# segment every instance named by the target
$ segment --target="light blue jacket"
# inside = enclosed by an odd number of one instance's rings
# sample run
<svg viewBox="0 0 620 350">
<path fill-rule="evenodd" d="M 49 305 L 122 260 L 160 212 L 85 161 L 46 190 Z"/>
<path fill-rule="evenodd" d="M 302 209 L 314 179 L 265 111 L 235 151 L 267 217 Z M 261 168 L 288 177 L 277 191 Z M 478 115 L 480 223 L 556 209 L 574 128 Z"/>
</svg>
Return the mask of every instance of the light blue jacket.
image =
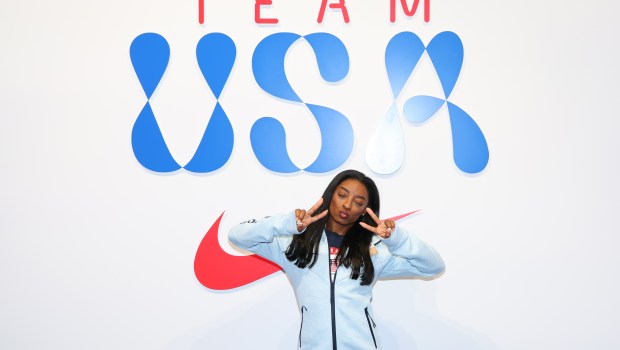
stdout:
<svg viewBox="0 0 620 350">
<path fill-rule="evenodd" d="M 320 243 L 318 259 L 312 268 L 301 269 L 288 260 L 284 254 L 292 239 L 292 235 L 298 234 L 294 212 L 245 222 L 234 227 L 229 231 L 229 239 L 235 245 L 272 261 L 282 267 L 294 289 L 301 316 L 301 320 L 298 349 L 310 349 L 325 350 L 334 349 L 347 350 L 380 349 L 376 328 L 371 307 L 372 289 L 378 278 L 420 276 L 429 277 L 441 273 L 444 269 L 444 262 L 434 249 L 397 225 L 390 238 L 384 240 L 375 235 L 371 248 L 371 257 L 375 271 L 375 278 L 371 285 L 361 287 L 360 280 L 350 279 L 351 270 L 342 266 L 338 267 L 333 285 L 330 278 L 328 243 L 324 232 Z M 336 345 L 331 340 L 336 338 Z"/>
</svg>

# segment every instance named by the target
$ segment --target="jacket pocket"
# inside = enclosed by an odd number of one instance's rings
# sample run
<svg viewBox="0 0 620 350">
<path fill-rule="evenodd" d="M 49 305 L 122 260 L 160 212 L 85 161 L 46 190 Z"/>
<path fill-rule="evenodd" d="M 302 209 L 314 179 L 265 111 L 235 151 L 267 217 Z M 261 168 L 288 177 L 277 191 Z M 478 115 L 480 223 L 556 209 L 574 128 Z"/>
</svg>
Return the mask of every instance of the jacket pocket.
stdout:
<svg viewBox="0 0 620 350">
<path fill-rule="evenodd" d="M 301 322 L 299 334 L 299 347 L 301 350 L 301 341 L 303 325 L 304 317 L 304 311 L 307 311 L 307 308 L 304 306 L 302 306 L 300 310 L 301 312 Z"/>
<path fill-rule="evenodd" d="M 375 348 L 377 348 L 377 344 L 376 339 L 374 333 L 374 328 L 376 328 L 376 325 L 374 321 L 370 315 L 368 310 L 368 306 L 364 309 L 369 328 L 374 344 Z"/>
</svg>

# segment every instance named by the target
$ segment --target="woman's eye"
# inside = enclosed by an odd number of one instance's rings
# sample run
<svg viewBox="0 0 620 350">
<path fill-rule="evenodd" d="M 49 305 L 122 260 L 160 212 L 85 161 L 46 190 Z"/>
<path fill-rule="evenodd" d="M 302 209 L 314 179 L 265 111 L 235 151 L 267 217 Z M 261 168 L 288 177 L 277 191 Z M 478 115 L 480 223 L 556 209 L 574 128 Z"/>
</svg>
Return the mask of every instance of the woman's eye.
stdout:
<svg viewBox="0 0 620 350">
<path fill-rule="evenodd" d="M 360 207 L 363 206 L 363 203 L 355 202 L 356 205 Z"/>
<path fill-rule="evenodd" d="M 342 194 L 337 195 L 341 198 L 345 198 L 346 196 L 346 195 L 341 193 Z"/>
</svg>

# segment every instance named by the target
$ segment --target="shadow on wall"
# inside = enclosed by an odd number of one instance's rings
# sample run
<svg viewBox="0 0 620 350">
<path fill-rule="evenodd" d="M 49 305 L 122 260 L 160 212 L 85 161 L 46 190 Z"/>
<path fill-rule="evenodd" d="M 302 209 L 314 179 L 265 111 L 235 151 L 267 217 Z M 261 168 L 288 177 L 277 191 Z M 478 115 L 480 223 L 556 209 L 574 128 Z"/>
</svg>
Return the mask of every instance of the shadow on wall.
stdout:
<svg viewBox="0 0 620 350">
<path fill-rule="evenodd" d="M 431 350 L 495 350 L 500 349 L 489 337 L 480 332 L 451 320 L 441 315 L 437 306 L 437 286 L 421 281 L 413 281 L 409 279 L 397 279 L 399 280 L 380 281 L 375 288 L 375 296 L 374 309 L 379 338 L 384 349 Z M 398 304 L 394 305 L 394 300 L 399 300 Z"/>
<path fill-rule="evenodd" d="M 222 302 L 218 302 L 215 308 L 208 310 L 197 310 L 196 313 L 203 313 L 206 321 L 201 326 L 190 329 L 180 334 L 164 348 L 168 350 L 190 350 L 223 349 L 239 350 L 254 349 L 295 349 L 297 343 L 299 315 L 293 294 L 289 286 L 283 285 L 279 286 L 277 283 L 266 290 L 263 287 L 261 291 L 253 290 L 257 294 L 249 299 L 245 295 L 234 301 L 229 298 Z M 244 292 L 237 290 L 240 294 Z"/>
<path fill-rule="evenodd" d="M 381 322 L 382 327 L 379 332 L 382 348 L 386 349 L 429 350 L 496 350 L 500 348 L 491 342 L 486 336 L 471 329 L 461 325 L 455 322 L 443 319 L 436 319 L 423 315 L 414 315 L 412 322 L 404 327 L 400 324 L 394 322 L 378 319 L 377 323 Z"/>
<path fill-rule="evenodd" d="M 379 340 L 383 349 L 430 350 L 499 350 L 498 346 L 484 333 L 446 318 L 439 313 L 437 305 L 437 287 L 431 282 L 408 280 L 380 281 L 375 288 L 373 307 Z M 297 345 L 300 319 L 292 291 L 283 285 L 249 300 L 245 298 L 245 302 L 235 303 L 226 309 L 213 310 L 213 314 L 204 316 L 211 321 L 201 326 L 191 329 L 176 337 L 166 348 L 170 350 L 239 349 L 263 349 L 286 350 L 295 349 Z"/>
<path fill-rule="evenodd" d="M 285 350 L 296 349 L 298 328 L 290 323 L 285 324 L 273 322 L 265 315 L 246 315 L 246 317 L 239 317 L 234 320 L 227 318 L 223 320 L 217 325 L 209 324 L 202 328 L 189 331 L 168 344 L 164 349 L 171 350 L 194 350 L 217 349 L 245 350 L 250 349 L 263 349 Z"/>
</svg>

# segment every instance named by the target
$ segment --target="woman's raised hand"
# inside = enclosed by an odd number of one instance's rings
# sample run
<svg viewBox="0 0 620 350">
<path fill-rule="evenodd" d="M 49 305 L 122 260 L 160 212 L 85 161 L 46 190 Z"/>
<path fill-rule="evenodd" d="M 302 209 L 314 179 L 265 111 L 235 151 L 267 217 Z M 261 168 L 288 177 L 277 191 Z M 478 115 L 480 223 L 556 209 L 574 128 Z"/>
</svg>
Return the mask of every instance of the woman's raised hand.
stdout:
<svg viewBox="0 0 620 350">
<path fill-rule="evenodd" d="M 311 208 L 307 210 L 301 209 L 296 209 L 295 211 L 296 223 L 298 232 L 302 232 L 311 224 L 316 221 L 321 219 L 327 215 L 328 211 L 327 209 L 317 215 L 313 216 L 316 210 L 320 207 L 323 202 L 323 198 L 320 198 Z"/>
<path fill-rule="evenodd" d="M 363 222 L 360 222 L 360 225 L 366 229 L 376 234 L 382 238 L 389 238 L 391 235 L 395 227 L 395 222 L 392 220 L 380 220 L 376 215 L 370 208 L 366 208 L 366 210 L 369 215 L 377 225 L 376 227 L 371 226 Z"/>
</svg>

